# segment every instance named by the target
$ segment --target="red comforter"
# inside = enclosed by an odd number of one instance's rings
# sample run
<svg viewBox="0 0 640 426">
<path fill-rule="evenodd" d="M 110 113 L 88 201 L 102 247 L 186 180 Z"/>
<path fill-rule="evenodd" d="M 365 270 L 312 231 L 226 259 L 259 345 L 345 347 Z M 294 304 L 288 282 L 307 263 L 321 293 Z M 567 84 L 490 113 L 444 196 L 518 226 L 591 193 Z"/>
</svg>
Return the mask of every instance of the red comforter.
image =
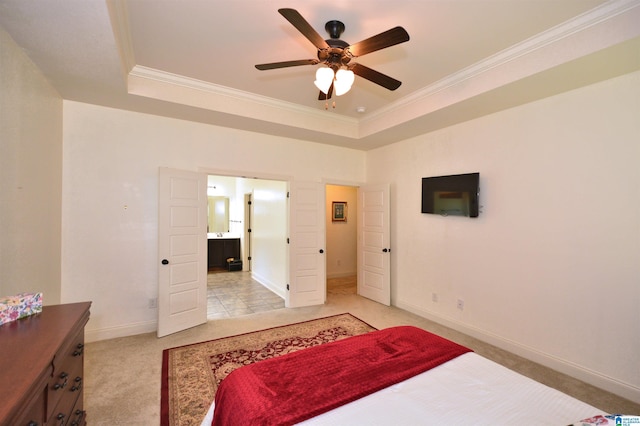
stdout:
<svg viewBox="0 0 640 426">
<path fill-rule="evenodd" d="M 251 425 L 283 425 L 294 424 L 328 411 L 421 373 L 469 351 L 469 349 L 438 336 L 412 326 L 402 326 L 381 330 L 310 348 L 242 367 L 234 371 L 221 382 L 215 397 L 214 426 Z"/>
</svg>

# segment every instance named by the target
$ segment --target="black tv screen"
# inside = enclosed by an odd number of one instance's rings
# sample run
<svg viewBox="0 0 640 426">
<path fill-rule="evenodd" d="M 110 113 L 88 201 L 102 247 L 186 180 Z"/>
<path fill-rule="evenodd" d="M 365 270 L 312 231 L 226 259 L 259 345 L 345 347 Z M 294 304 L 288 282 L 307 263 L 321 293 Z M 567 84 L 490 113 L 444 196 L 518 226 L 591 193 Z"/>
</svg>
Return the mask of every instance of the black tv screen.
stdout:
<svg viewBox="0 0 640 426">
<path fill-rule="evenodd" d="M 479 213 L 479 173 L 464 174 L 430 177 L 426 177 L 422 178 L 422 213 L 438 214 L 444 216 L 455 216 L 478 217 Z"/>
</svg>

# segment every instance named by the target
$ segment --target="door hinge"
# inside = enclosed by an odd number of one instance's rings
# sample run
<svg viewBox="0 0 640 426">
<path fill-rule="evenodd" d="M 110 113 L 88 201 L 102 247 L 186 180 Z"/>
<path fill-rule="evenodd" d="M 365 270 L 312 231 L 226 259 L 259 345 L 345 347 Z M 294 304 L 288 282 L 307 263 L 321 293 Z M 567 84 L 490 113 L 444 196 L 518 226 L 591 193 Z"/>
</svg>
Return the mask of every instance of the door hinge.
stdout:
<svg viewBox="0 0 640 426">
<path fill-rule="evenodd" d="M 250 260 L 248 261 L 252 260 L 252 257 L 251 256 L 248 256 L 247 260 Z"/>
<path fill-rule="evenodd" d="M 287 244 L 290 244 L 290 238 L 287 238 L 286 240 Z"/>
<path fill-rule="evenodd" d="M 289 291 L 290 287 L 289 288 L 289 284 L 286 285 L 286 290 Z"/>
<path fill-rule="evenodd" d="M 290 192 L 287 192 L 287 196 L 286 194 L 287 198 L 290 198 Z"/>
<path fill-rule="evenodd" d="M 248 205 L 252 205 L 252 201 L 248 201 Z"/>
<path fill-rule="evenodd" d="M 252 231 L 250 227 L 247 231 L 249 233 L 253 232 Z"/>
</svg>

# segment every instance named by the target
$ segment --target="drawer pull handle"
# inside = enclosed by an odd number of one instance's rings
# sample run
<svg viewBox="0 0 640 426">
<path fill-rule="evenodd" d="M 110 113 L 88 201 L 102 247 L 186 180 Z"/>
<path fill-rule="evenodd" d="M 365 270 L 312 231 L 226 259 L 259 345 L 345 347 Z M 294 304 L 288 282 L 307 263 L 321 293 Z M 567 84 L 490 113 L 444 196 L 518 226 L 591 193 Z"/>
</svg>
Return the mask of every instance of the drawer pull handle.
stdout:
<svg viewBox="0 0 640 426">
<path fill-rule="evenodd" d="M 80 389 L 82 385 L 82 378 L 78 376 L 79 377 L 76 377 L 74 381 L 76 384 L 71 387 L 70 391 L 73 392 L 74 392 Z"/>
<path fill-rule="evenodd" d="M 66 417 L 65 416 L 63 413 L 59 413 L 56 418 L 58 419 L 56 420 L 62 420 Z"/>
<path fill-rule="evenodd" d="M 68 374 L 66 373 L 61 373 L 60 377 L 64 380 L 62 383 L 56 383 L 53 387 L 54 390 L 57 390 L 62 389 L 66 387 L 68 381 L 67 376 L 68 378 Z"/>
<path fill-rule="evenodd" d="M 83 354 L 84 344 L 80 343 L 76 346 L 77 349 L 73 352 L 73 356 L 79 356 Z"/>
<path fill-rule="evenodd" d="M 75 413 L 76 419 L 71 422 L 70 426 L 78 426 L 82 423 L 81 422 L 85 415 L 85 411 L 79 409 L 75 411 Z"/>
</svg>

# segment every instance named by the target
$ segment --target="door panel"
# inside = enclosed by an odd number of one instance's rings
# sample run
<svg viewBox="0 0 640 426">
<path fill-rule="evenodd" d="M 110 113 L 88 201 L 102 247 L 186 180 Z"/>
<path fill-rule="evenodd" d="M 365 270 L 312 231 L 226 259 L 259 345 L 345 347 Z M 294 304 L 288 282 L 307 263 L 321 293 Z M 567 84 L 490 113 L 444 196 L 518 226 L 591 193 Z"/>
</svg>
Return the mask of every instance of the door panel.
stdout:
<svg viewBox="0 0 640 426">
<path fill-rule="evenodd" d="M 359 188 L 359 212 L 360 216 L 358 222 L 358 293 L 363 296 L 386 305 L 390 305 L 391 292 L 390 279 L 390 237 L 389 214 L 389 184 L 366 186 Z"/>
<path fill-rule="evenodd" d="M 168 335 L 206 322 L 207 308 L 206 296 L 207 254 L 207 216 L 206 175 L 185 171 L 161 168 L 159 174 L 159 223 L 158 236 L 159 258 L 158 309 L 158 337 Z"/>
<path fill-rule="evenodd" d="M 324 186 L 317 183 L 310 183 L 292 182 L 290 188 L 290 242 L 289 246 L 290 254 L 289 290 L 285 301 L 287 307 L 297 307 L 321 304 L 325 302 L 326 290 L 326 277 L 324 247 L 325 242 L 324 225 L 325 214 L 324 191 Z"/>
</svg>

